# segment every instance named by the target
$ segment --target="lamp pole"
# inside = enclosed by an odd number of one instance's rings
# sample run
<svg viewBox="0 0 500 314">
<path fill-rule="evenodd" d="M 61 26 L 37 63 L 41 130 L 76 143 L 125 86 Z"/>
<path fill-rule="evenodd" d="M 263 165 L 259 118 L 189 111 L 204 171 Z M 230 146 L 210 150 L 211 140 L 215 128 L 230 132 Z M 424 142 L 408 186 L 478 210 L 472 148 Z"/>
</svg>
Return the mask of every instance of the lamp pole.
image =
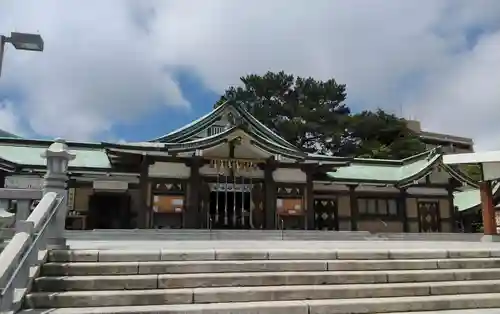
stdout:
<svg viewBox="0 0 500 314">
<path fill-rule="evenodd" d="M 3 61 L 3 57 L 5 49 L 5 44 L 10 43 L 14 46 L 16 50 L 39 51 L 39 52 L 43 51 L 44 47 L 44 43 L 42 37 L 38 34 L 20 33 L 16 32 L 12 32 L 10 37 L 5 36 L 0 34 L 0 77 L 1 75 Z"/>
</svg>

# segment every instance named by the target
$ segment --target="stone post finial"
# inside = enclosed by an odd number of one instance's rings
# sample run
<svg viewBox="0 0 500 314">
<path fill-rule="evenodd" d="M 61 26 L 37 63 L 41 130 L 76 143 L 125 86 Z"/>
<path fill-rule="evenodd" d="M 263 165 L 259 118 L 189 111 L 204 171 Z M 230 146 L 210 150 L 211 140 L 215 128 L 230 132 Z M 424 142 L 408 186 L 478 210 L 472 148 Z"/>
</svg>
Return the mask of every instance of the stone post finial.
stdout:
<svg viewBox="0 0 500 314">
<path fill-rule="evenodd" d="M 57 138 L 48 148 L 41 156 L 46 159 L 47 170 L 49 173 L 60 174 L 65 174 L 68 167 L 69 161 L 74 160 L 76 156 L 70 152 L 66 143 L 64 139 Z"/>
<path fill-rule="evenodd" d="M 64 139 L 58 138 L 40 155 L 46 159 L 47 170 L 43 182 L 43 193 L 54 192 L 63 197 L 63 199 L 56 215 L 55 228 L 52 230 L 55 232 L 54 237 L 51 241 L 52 246 L 57 247 L 65 247 L 64 231 L 67 212 L 67 198 L 66 183 L 68 179 L 67 173 L 69 162 L 75 159 L 76 155 L 70 152 Z"/>
</svg>

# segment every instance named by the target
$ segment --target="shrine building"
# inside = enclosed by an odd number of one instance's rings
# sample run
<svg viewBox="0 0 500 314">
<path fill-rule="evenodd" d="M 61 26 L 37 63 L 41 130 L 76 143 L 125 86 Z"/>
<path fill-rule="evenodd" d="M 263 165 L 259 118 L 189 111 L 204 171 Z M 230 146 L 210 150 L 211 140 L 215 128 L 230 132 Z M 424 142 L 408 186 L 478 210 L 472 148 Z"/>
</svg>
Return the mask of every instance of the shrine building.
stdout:
<svg viewBox="0 0 500 314">
<path fill-rule="evenodd" d="M 69 165 L 67 229 L 187 228 L 240 229 L 281 229 L 353 230 L 377 232 L 456 232 L 459 218 L 454 202 L 454 194 L 465 186 L 477 189 L 477 184 L 457 169 L 443 163 L 439 148 L 401 160 L 383 160 L 339 157 L 305 153 L 273 132 L 240 106 L 227 102 L 192 123 L 160 137 L 142 142 L 126 143 L 96 143 L 68 142 L 69 149 L 77 156 Z M 0 138 L 0 167 L 4 188 L 39 188 L 46 167 L 40 154 L 53 142 L 5 136 Z"/>
</svg>

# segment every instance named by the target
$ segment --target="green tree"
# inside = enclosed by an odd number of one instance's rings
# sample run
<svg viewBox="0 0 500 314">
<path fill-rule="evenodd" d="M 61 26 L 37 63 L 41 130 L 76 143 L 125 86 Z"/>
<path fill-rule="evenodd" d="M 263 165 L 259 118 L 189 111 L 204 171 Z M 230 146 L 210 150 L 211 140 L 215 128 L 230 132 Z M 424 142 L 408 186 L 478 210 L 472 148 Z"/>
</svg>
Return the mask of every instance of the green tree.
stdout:
<svg viewBox="0 0 500 314">
<path fill-rule="evenodd" d="M 461 170 L 465 173 L 472 179 L 478 182 L 482 180 L 482 175 L 480 166 L 476 164 L 468 164 L 466 165 L 462 165 L 458 168 Z"/>
<path fill-rule="evenodd" d="M 354 150 L 350 152 L 350 155 L 367 158 L 398 159 L 402 159 L 422 152 L 426 150 L 426 146 L 415 133 L 408 128 L 405 120 L 398 117 L 393 114 L 390 114 L 381 109 L 374 111 L 364 111 L 360 113 L 352 115 L 349 124 L 349 131 L 350 135 L 357 145 L 353 146 Z"/>
<path fill-rule="evenodd" d="M 297 77 L 283 72 L 275 73 L 269 72 L 262 76 L 253 74 L 241 78 L 242 86 L 229 88 L 215 105 L 215 107 L 226 101 L 233 101 L 241 105 L 265 125 L 288 141 L 304 151 L 341 156 L 351 156 L 373 158 L 383 158 L 400 159 L 425 151 L 425 146 L 416 135 L 408 129 L 404 120 L 380 110 L 373 112 L 367 110 L 357 114 L 351 115 L 349 107 L 345 104 L 346 96 L 346 85 L 338 84 L 333 78 L 326 81 L 319 81 L 312 78 Z"/>
<path fill-rule="evenodd" d="M 307 152 L 316 152 L 326 154 L 338 154 L 346 144 L 346 131 L 350 110 L 344 103 L 346 99 L 346 85 L 338 84 L 333 78 L 326 81 L 319 81 L 312 78 L 297 77 L 283 72 L 275 73 L 269 72 L 262 76 L 256 75 L 248 75 L 241 78 L 244 86 L 238 87 L 230 87 L 215 105 L 215 107 L 228 100 L 236 102 L 243 106 L 259 120 L 268 127 L 286 140 Z"/>
</svg>

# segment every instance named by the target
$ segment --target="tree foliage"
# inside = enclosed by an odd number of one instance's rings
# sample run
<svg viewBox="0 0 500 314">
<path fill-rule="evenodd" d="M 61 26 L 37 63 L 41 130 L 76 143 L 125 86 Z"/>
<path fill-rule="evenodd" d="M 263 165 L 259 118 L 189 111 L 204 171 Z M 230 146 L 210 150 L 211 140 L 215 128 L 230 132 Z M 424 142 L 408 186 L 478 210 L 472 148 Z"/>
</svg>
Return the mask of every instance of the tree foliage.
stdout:
<svg viewBox="0 0 500 314">
<path fill-rule="evenodd" d="M 242 86 L 229 88 L 214 106 L 218 106 L 226 101 L 233 101 L 241 105 L 265 125 L 288 141 L 304 151 L 331 155 L 376 158 L 400 159 L 425 151 L 425 146 L 416 135 L 407 128 L 405 121 L 380 109 L 374 112 L 368 110 L 353 115 L 346 103 L 346 85 L 337 83 L 333 78 L 323 82 L 312 78 L 297 77 L 283 72 L 275 73 L 269 72 L 262 76 L 253 74 L 241 78 Z"/>
<path fill-rule="evenodd" d="M 477 182 L 482 181 L 482 174 L 480 166 L 476 164 L 469 164 L 465 165 L 461 165 L 460 169 L 465 173 L 472 179 Z"/>
<path fill-rule="evenodd" d="M 426 150 L 426 146 L 415 133 L 408 128 L 405 120 L 386 112 L 381 109 L 374 111 L 365 111 L 351 116 L 349 126 L 350 136 L 357 144 L 353 146 L 355 150 L 349 153 L 354 156 L 369 158 L 396 159 L 402 159 L 416 154 Z"/>
<path fill-rule="evenodd" d="M 316 152 L 326 154 L 337 152 L 341 147 L 350 110 L 344 103 L 346 96 L 346 85 L 339 84 L 333 79 L 325 81 L 318 81 L 312 78 L 295 77 L 283 72 L 275 73 L 269 72 L 262 76 L 256 75 L 250 75 L 240 78 L 244 85 L 240 87 L 230 87 L 216 104 L 216 107 L 227 100 L 239 102 L 247 110 L 265 125 L 291 143 L 307 152 Z"/>
</svg>

